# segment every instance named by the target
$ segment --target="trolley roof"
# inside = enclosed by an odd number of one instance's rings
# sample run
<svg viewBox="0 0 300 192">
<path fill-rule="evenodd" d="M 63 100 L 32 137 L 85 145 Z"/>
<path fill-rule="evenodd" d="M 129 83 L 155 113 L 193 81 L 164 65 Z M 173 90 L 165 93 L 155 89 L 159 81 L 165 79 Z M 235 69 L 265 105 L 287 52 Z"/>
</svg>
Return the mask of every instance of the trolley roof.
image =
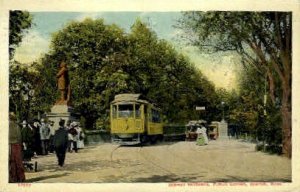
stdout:
<svg viewBox="0 0 300 192">
<path fill-rule="evenodd" d="M 188 122 L 189 123 L 185 125 L 187 126 L 193 126 L 203 123 L 208 123 L 204 120 L 192 120 Z"/>
<path fill-rule="evenodd" d="M 123 104 L 133 102 L 145 103 L 149 103 L 148 101 L 144 99 L 144 97 L 140 94 L 130 94 L 126 93 L 128 94 L 120 94 L 116 95 L 114 100 L 111 102 L 112 104 L 119 103 L 125 103 Z"/>
</svg>

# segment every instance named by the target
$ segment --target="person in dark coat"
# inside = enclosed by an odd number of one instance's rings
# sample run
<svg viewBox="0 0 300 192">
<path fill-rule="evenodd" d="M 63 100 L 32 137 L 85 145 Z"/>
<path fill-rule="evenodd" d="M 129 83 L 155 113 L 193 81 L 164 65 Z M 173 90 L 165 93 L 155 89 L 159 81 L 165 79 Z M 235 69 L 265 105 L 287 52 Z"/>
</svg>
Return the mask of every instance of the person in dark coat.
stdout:
<svg viewBox="0 0 300 192">
<path fill-rule="evenodd" d="M 21 125 L 22 125 L 21 135 L 22 137 L 23 146 L 23 150 L 26 150 L 26 156 L 29 157 L 33 156 L 34 140 L 34 131 L 32 127 L 28 125 L 26 121 L 24 120 Z M 32 152 L 32 156 L 31 154 Z"/>
<path fill-rule="evenodd" d="M 50 121 L 50 126 L 49 124 L 50 129 L 50 133 L 49 144 L 49 152 L 52 153 L 54 152 L 54 147 L 53 140 L 55 132 L 54 127 L 54 121 Z"/>
<path fill-rule="evenodd" d="M 35 155 L 36 158 L 38 156 L 36 155 L 41 155 L 42 153 L 41 143 L 40 132 L 40 125 L 39 121 L 35 119 L 33 123 L 32 127 L 34 131 L 34 150 L 33 148 Z"/>
<path fill-rule="evenodd" d="M 71 144 L 70 146 L 70 142 L 69 144 L 68 147 L 72 146 L 72 150 L 69 150 L 69 152 L 72 152 L 73 148 L 76 154 L 78 151 L 77 144 L 78 138 L 77 140 L 78 134 L 78 133 L 75 127 L 76 126 L 76 122 L 72 122 L 70 126 L 70 129 L 68 131 L 68 138 L 71 143 Z M 70 136 L 71 136 L 71 140 L 70 141 Z"/>
<path fill-rule="evenodd" d="M 59 125 L 59 129 L 55 131 L 55 136 L 54 134 L 53 142 L 57 158 L 58 158 L 58 165 L 62 167 L 64 164 L 66 152 L 68 145 L 68 133 L 64 126 L 65 121 L 64 120 L 60 120 Z"/>
<path fill-rule="evenodd" d="M 9 182 L 24 182 L 25 180 L 25 172 L 22 160 L 22 137 L 20 128 L 16 122 L 16 118 L 15 114 L 11 112 L 9 115 Z"/>
</svg>

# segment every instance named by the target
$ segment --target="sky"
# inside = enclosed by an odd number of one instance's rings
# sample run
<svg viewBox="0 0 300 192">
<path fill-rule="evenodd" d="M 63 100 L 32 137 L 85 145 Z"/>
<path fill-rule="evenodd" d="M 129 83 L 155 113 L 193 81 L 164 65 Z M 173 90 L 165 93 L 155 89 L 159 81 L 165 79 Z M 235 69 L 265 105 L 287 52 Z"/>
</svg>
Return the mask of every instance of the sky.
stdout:
<svg viewBox="0 0 300 192">
<path fill-rule="evenodd" d="M 236 71 L 239 61 L 235 55 L 231 54 L 227 54 L 207 55 L 200 52 L 196 48 L 184 44 L 184 42 L 179 43 L 178 36 L 182 31 L 174 26 L 181 17 L 183 15 L 179 12 L 31 12 L 33 19 L 33 25 L 24 36 L 21 44 L 16 50 L 14 59 L 22 63 L 30 63 L 39 59 L 43 54 L 48 52 L 51 39 L 51 34 L 63 28 L 71 21 L 82 21 L 86 18 L 93 18 L 91 19 L 103 18 L 106 24 L 115 24 L 122 28 L 127 32 L 129 32 L 131 27 L 137 18 L 139 18 L 143 21 L 146 22 L 157 35 L 159 39 L 166 39 L 180 52 L 189 57 L 191 62 L 195 64 L 196 67 L 200 69 L 207 78 L 214 83 L 216 87 L 221 87 L 229 90 L 237 88 Z"/>
</svg>

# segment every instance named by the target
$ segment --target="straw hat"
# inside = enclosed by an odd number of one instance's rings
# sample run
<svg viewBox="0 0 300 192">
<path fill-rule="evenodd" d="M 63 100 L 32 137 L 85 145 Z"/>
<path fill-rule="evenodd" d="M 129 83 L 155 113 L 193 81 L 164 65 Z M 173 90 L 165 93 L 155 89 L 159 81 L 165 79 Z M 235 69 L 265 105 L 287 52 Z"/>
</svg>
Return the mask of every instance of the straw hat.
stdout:
<svg viewBox="0 0 300 192">
<path fill-rule="evenodd" d="M 69 125 L 72 127 L 77 127 L 78 126 L 77 122 L 73 122 Z"/>
</svg>

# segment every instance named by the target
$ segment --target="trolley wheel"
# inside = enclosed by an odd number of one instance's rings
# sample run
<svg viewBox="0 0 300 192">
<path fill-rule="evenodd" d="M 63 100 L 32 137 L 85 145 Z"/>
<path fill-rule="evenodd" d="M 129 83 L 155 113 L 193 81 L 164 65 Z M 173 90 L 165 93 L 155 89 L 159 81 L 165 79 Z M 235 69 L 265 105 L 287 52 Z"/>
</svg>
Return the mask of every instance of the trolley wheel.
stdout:
<svg viewBox="0 0 300 192">
<path fill-rule="evenodd" d="M 163 142 L 164 140 L 164 136 L 162 135 L 158 135 L 158 140 L 159 142 Z"/>
<path fill-rule="evenodd" d="M 148 139 L 147 135 L 142 135 L 141 138 L 141 140 L 140 140 L 142 144 L 147 143 Z"/>
<path fill-rule="evenodd" d="M 150 138 L 150 142 L 151 144 L 155 144 L 157 141 L 157 136 L 151 136 Z"/>
</svg>

